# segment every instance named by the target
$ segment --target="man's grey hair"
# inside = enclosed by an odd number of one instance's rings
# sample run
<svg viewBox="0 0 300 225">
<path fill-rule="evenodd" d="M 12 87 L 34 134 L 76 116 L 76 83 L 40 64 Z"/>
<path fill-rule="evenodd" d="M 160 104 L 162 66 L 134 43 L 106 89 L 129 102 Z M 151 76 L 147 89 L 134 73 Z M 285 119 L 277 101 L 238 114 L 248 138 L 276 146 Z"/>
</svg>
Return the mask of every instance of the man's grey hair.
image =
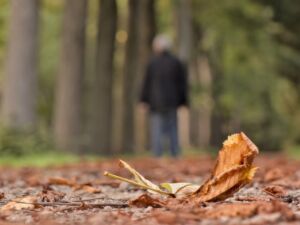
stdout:
<svg viewBox="0 0 300 225">
<path fill-rule="evenodd" d="M 154 38 L 153 43 L 153 50 L 156 51 L 160 52 L 170 50 L 172 45 L 170 38 L 168 36 L 161 34 L 159 35 L 158 35 Z"/>
</svg>

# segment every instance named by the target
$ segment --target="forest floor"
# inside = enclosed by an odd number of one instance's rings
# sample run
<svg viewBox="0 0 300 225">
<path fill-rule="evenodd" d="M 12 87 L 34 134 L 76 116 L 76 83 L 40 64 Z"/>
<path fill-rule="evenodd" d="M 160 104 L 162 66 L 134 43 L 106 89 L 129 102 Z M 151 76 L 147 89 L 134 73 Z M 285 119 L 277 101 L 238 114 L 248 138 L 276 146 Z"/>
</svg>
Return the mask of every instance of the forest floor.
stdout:
<svg viewBox="0 0 300 225">
<path fill-rule="evenodd" d="M 205 203 L 191 206 L 157 195 L 148 194 L 149 199 L 145 198 L 137 204 L 133 200 L 147 193 L 128 184 L 107 178 L 103 174 L 104 170 L 130 178 L 129 173 L 118 167 L 118 160 L 108 160 L 96 162 L 84 162 L 61 166 L 16 168 L 6 166 L 0 167 L 0 224 L 43 224 L 48 225 L 65 224 L 128 224 L 236 224 L 300 224 L 300 161 L 292 160 L 280 155 L 265 155 L 261 154 L 254 160 L 259 169 L 252 183 L 246 186 L 229 198 L 223 201 Z M 129 163 L 148 179 L 154 182 L 188 182 L 200 184 L 210 175 L 215 160 L 208 156 L 199 156 L 180 159 L 163 159 L 159 160 L 148 158 L 138 158 L 129 160 Z"/>
</svg>

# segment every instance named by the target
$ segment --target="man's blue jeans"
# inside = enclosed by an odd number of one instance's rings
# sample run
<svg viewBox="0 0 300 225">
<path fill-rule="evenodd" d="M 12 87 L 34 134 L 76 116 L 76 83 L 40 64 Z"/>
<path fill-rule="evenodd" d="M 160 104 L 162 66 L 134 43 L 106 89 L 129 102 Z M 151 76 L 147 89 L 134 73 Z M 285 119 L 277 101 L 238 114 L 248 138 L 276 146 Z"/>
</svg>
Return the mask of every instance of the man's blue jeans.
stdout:
<svg viewBox="0 0 300 225">
<path fill-rule="evenodd" d="M 170 144 L 171 155 L 174 157 L 178 156 L 180 154 L 180 150 L 178 141 L 177 124 L 177 110 L 175 109 L 173 110 L 169 110 L 165 112 L 151 112 L 150 118 L 151 126 L 150 124 L 151 132 L 151 140 L 152 150 L 155 156 L 158 157 L 162 156 L 163 152 L 163 141 L 165 136 L 168 140 Z"/>
</svg>

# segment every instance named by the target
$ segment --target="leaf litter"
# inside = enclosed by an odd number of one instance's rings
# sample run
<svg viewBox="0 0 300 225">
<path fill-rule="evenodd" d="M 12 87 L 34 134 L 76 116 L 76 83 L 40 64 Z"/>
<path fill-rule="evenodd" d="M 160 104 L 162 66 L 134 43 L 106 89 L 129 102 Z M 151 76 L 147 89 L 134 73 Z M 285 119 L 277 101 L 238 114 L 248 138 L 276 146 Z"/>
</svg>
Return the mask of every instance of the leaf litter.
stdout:
<svg viewBox="0 0 300 225">
<path fill-rule="evenodd" d="M 300 193 L 298 189 L 300 174 L 300 162 L 288 159 L 281 155 L 262 155 L 256 159 L 256 163 L 259 169 L 255 176 L 256 168 L 252 163 L 258 153 L 258 149 L 245 134 L 241 133 L 230 136 L 224 143 L 216 162 L 211 158 L 202 156 L 182 159 L 162 159 L 158 160 L 147 158 L 132 160 L 128 163 L 120 160 L 121 169 L 114 160 L 110 160 L 93 163 L 84 162 L 66 166 L 46 168 L 28 168 L 14 169 L 6 167 L 0 168 L 0 191 L 1 195 L 0 224 L 47 224 L 51 225 L 62 224 L 226 224 L 295 224 L 299 221 Z M 102 175 L 100 171 L 111 171 L 107 177 Z M 126 178 L 130 173 L 134 179 Z"/>
</svg>

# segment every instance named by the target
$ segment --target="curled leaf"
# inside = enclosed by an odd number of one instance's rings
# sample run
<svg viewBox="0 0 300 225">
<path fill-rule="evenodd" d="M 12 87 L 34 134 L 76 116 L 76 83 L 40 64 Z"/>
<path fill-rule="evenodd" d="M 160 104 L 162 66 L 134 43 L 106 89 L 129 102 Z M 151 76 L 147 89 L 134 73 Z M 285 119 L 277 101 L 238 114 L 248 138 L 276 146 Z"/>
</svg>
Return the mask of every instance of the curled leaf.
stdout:
<svg viewBox="0 0 300 225">
<path fill-rule="evenodd" d="M 252 180 L 257 168 L 252 166 L 253 159 L 259 153 L 258 149 L 252 141 L 242 132 L 240 133 L 229 136 L 227 140 L 223 144 L 223 148 L 220 150 L 216 164 L 211 177 L 193 194 L 193 197 L 197 199 L 197 201 L 207 201 L 224 199 L 230 196 Z"/>
<path fill-rule="evenodd" d="M 145 207 L 152 206 L 154 208 L 159 208 L 165 206 L 165 203 L 146 194 L 144 194 L 129 202 L 129 205 L 132 206 L 141 207 Z"/>
<path fill-rule="evenodd" d="M 145 178 L 127 163 L 121 160 L 120 161 L 120 165 L 125 168 L 134 176 L 134 180 L 132 180 L 106 172 L 103 174 L 109 177 L 123 181 L 147 190 L 152 193 L 157 193 L 175 197 L 185 197 L 189 200 L 201 202 L 208 201 L 226 199 L 242 187 L 251 182 L 258 167 L 251 166 L 255 156 L 259 153 L 258 149 L 252 141 L 242 132 L 229 136 L 228 138 L 223 144 L 223 148 L 220 150 L 215 167 L 210 178 L 202 185 L 198 185 L 189 183 L 163 183 L 158 186 Z"/>
<path fill-rule="evenodd" d="M 177 197 L 183 197 L 193 193 L 200 188 L 200 185 L 193 184 L 189 183 L 163 183 L 159 185 L 164 188 L 168 191 L 173 194 Z"/>
<path fill-rule="evenodd" d="M 23 197 L 17 198 L 13 200 L 12 200 L 2 207 L 0 211 L 3 212 L 13 210 L 33 209 L 35 208 L 35 204 L 37 201 L 37 197 L 33 196 L 27 196 Z"/>
</svg>

